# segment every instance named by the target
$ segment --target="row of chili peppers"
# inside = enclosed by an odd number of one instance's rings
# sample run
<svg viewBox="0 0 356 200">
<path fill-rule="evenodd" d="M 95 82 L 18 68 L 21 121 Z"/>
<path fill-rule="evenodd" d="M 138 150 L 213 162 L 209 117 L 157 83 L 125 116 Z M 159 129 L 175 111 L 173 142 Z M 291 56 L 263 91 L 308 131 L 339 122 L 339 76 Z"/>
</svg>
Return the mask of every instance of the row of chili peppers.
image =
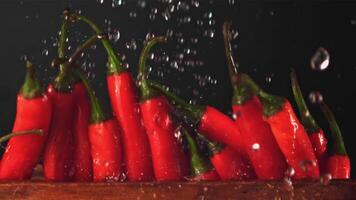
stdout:
<svg viewBox="0 0 356 200">
<path fill-rule="evenodd" d="M 346 179 L 350 177 L 350 162 L 345 149 L 340 130 L 331 111 L 324 102 L 320 102 L 321 108 L 329 122 L 334 144 L 328 155 L 326 137 L 311 115 L 305 103 L 294 70 L 291 75 L 293 92 L 297 103 L 301 121 L 297 118 L 289 101 L 283 97 L 267 94 L 246 74 L 238 72 L 233 60 L 230 41 L 230 22 L 225 22 L 223 28 L 224 41 L 231 83 L 233 88 L 232 108 L 235 120 L 211 106 L 191 105 L 158 83 L 148 79 L 146 72 L 146 63 L 149 52 L 158 43 L 164 43 L 168 40 L 164 37 L 154 37 L 146 41 L 140 56 L 138 80 L 139 96 L 132 74 L 125 68 L 105 35 L 90 19 L 78 14 L 72 14 L 66 9 L 59 41 L 58 57 L 52 64 L 59 67 L 59 74 L 44 92 L 32 66 L 28 61 L 25 82 L 18 96 L 17 109 L 14 131 L 37 129 L 43 130 L 43 136 L 33 135 L 19 136 L 10 139 L 0 164 L 0 180 L 21 180 L 30 179 L 35 164 L 42 163 L 46 180 L 55 181 L 116 181 L 126 179 L 130 181 L 161 181 L 190 179 L 195 180 L 249 180 L 257 178 L 263 180 L 278 180 L 283 178 L 288 168 L 293 169 L 295 179 L 318 179 L 320 174 L 329 173 L 336 179 Z M 107 84 L 113 115 L 107 115 L 89 82 L 78 66 L 77 61 L 83 51 L 92 45 L 97 39 L 101 41 L 108 55 Z M 94 30 L 95 35 L 91 37 L 68 58 L 65 51 L 67 34 L 70 24 L 82 20 Z"/>
</svg>

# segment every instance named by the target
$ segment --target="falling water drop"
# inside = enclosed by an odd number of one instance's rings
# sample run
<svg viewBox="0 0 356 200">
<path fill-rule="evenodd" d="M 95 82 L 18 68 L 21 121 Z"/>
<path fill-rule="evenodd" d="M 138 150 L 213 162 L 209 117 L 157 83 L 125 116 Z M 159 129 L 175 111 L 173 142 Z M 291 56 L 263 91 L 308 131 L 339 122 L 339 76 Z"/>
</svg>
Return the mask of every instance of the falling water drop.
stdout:
<svg viewBox="0 0 356 200">
<path fill-rule="evenodd" d="M 309 99 L 311 103 L 316 104 L 317 102 L 317 104 L 322 102 L 323 101 L 323 97 L 321 93 L 318 91 L 312 91 L 309 95 Z"/>
<path fill-rule="evenodd" d="M 325 48 L 321 47 L 317 49 L 317 50 L 312 57 L 310 61 L 310 65 L 313 70 L 321 71 L 325 70 L 329 66 L 330 60 L 330 56 L 328 52 Z"/>
</svg>

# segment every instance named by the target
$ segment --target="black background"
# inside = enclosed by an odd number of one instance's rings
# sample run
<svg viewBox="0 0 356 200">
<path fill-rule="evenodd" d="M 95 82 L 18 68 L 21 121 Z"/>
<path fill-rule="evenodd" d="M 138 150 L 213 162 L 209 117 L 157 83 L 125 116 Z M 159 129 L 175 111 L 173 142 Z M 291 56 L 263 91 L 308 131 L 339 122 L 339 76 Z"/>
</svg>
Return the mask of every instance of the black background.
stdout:
<svg viewBox="0 0 356 200">
<path fill-rule="evenodd" d="M 21 86 L 24 76 L 24 66 L 22 57 L 26 54 L 38 67 L 42 78 L 47 84 L 56 72 L 48 66 L 55 56 L 56 52 L 54 45 L 62 19 L 60 14 L 68 5 L 74 11 L 80 11 L 91 18 L 107 31 L 109 27 L 120 30 L 120 39 L 113 43 L 118 52 L 125 54 L 130 70 L 136 74 L 137 69 L 138 55 L 147 32 L 157 35 L 165 34 L 168 28 L 177 33 L 182 33 L 184 44 L 178 42 L 179 34 L 171 38 L 168 45 L 163 45 L 155 51 L 156 57 L 164 53 L 170 57 L 170 62 L 151 61 L 152 68 L 151 77 L 164 83 L 186 98 L 200 104 L 210 104 L 229 114 L 231 105 L 231 91 L 224 53 L 221 30 L 222 23 L 226 20 L 233 20 L 233 27 L 238 30 L 239 35 L 233 42 L 235 46 L 234 53 L 241 70 L 248 73 L 269 92 L 285 96 L 292 100 L 289 77 L 290 67 L 296 68 L 301 84 L 302 89 L 306 97 L 312 90 L 319 90 L 336 115 L 344 136 L 346 147 L 355 167 L 356 162 L 356 145 L 354 145 L 356 102 L 355 76 L 356 66 L 356 2 L 315 2 L 303 3 L 290 1 L 248 2 L 239 1 L 234 5 L 229 5 L 227 1 L 200 1 L 199 7 L 195 8 L 190 1 L 184 1 L 191 6 L 188 11 L 177 11 L 171 14 L 171 20 L 165 21 L 160 13 L 169 5 L 161 1 L 146 1 L 147 5 L 142 9 L 136 1 L 126 1 L 126 5 L 113 8 L 110 1 L 106 0 L 101 4 L 95 0 L 57 1 L 25 0 L 1 0 L 0 5 L 0 58 L 1 62 L 0 73 L 0 133 L 11 132 L 16 106 L 16 94 Z M 96 49 L 92 49 L 85 57 L 87 69 L 100 98 L 106 103 L 107 110 L 109 110 L 107 95 L 105 89 L 105 71 L 106 55 L 99 43 Z M 330 65 L 325 71 L 312 71 L 309 64 L 311 56 L 321 46 L 327 49 L 331 56 Z M 72 36 L 69 40 L 73 50 L 78 43 L 92 33 L 86 26 L 76 23 L 72 29 Z M 187 47 L 197 51 L 197 55 L 185 55 L 178 71 L 169 64 L 175 59 L 176 54 L 183 53 Z M 312 112 L 327 133 L 328 127 L 317 106 L 309 104 Z M 137 41 L 136 51 L 125 48 L 125 43 L 133 38 Z M 185 66 L 184 61 L 203 61 L 204 66 Z M 204 16 L 211 11 L 216 24 L 208 26 L 208 19 Z M 158 9 L 155 21 L 148 19 L 153 7 Z M 191 22 L 187 24 L 179 23 L 179 19 L 186 16 L 191 16 Z M 204 37 L 204 32 L 211 29 L 216 31 L 213 38 Z M 203 20 L 204 26 L 197 26 L 196 20 Z M 198 38 L 199 42 L 195 44 L 191 42 L 191 38 Z M 104 19 L 111 20 L 111 25 L 106 24 Z M 90 67 L 88 63 L 95 63 L 95 67 Z M 175 6 L 178 1 L 173 1 Z"/>
</svg>

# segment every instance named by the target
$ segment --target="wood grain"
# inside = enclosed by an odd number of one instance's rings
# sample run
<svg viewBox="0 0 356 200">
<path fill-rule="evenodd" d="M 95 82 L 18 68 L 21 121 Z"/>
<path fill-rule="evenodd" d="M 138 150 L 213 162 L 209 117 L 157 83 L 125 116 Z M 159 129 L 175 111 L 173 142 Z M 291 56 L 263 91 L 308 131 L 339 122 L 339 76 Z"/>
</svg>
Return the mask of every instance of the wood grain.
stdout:
<svg viewBox="0 0 356 200">
<path fill-rule="evenodd" d="M 4 183 L 0 183 L 0 199 L 21 199 L 25 200 L 34 199 L 43 199 L 50 200 L 54 199 L 69 200 L 74 199 L 79 200 L 84 199 L 88 199 L 97 200 L 95 199 L 110 200 L 114 199 L 121 200 L 135 200 L 158 199 L 165 199 L 169 200 L 176 199 L 182 199 L 187 200 L 194 199 L 205 200 L 216 199 L 220 200 L 227 199 L 248 199 L 252 200 L 257 199 L 344 199 L 356 199 L 356 180 L 349 181 L 332 181 L 327 185 L 323 185 L 319 182 L 293 182 L 293 189 L 282 182 L 179 182 L 145 183 L 53 183 L 38 181 Z"/>
</svg>

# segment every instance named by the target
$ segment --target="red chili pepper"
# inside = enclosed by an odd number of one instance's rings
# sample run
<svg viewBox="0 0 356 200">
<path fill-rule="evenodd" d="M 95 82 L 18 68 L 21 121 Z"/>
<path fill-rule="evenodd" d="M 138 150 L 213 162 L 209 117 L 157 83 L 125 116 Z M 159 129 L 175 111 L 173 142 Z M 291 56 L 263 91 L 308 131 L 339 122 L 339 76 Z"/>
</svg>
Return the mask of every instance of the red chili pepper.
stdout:
<svg viewBox="0 0 356 200">
<path fill-rule="evenodd" d="M 321 109 L 329 124 L 332 135 L 333 142 L 333 146 L 330 153 L 331 155 L 327 160 L 327 172 L 330 173 L 333 179 L 349 179 L 351 170 L 350 160 L 346 150 L 342 136 L 341 131 L 332 112 L 325 102 L 321 101 L 320 104 Z"/>
<path fill-rule="evenodd" d="M 136 88 L 131 73 L 124 68 L 120 60 L 107 39 L 103 37 L 102 42 L 108 54 L 109 60 L 107 80 L 107 84 L 112 108 L 115 114 L 115 116 L 122 128 L 122 137 L 125 165 L 128 180 L 133 181 L 149 181 L 154 179 L 150 148 L 148 138 L 141 120 L 141 113 L 138 101 Z M 73 17 L 77 19 L 82 20 L 90 25 L 95 30 L 97 34 L 101 34 L 103 32 L 90 20 L 83 16 L 74 14 Z"/>
<path fill-rule="evenodd" d="M 90 98 L 91 104 L 91 119 L 89 127 L 89 137 L 91 148 L 91 152 L 93 168 L 93 177 L 94 181 L 98 182 L 105 181 L 119 181 L 122 171 L 122 162 L 123 160 L 122 155 L 120 134 L 120 130 L 116 118 L 107 118 L 104 113 L 101 105 L 98 99 L 95 95 L 93 90 L 84 76 L 78 70 L 74 70 L 76 76 L 80 78 L 85 86 L 88 92 Z"/>
<path fill-rule="evenodd" d="M 232 56 L 231 39 L 231 35 L 230 31 L 231 23 L 226 21 L 223 26 L 224 43 L 226 56 L 227 57 L 230 79 L 233 89 L 232 107 L 234 116 L 236 116 L 235 122 L 240 129 L 246 151 L 258 178 L 264 180 L 277 180 L 282 178 L 287 168 L 287 164 L 283 155 L 275 139 L 268 123 L 263 120 L 263 112 L 261 103 L 251 87 L 245 83 L 246 74 L 240 73 L 238 71 Z"/>
<path fill-rule="evenodd" d="M 53 82 L 48 88 L 48 95 L 52 101 L 53 111 L 52 120 L 44 152 L 43 159 L 44 175 L 47 180 L 56 181 L 69 181 L 72 179 L 73 173 L 74 136 L 73 125 L 75 113 L 75 99 L 73 91 L 73 87 L 75 80 L 71 72 L 71 63 L 67 62 L 60 63 L 60 72 Z M 58 51 L 59 57 L 63 62 L 66 59 L 65 54 L 65 49 L 67 35 L 68 21 L 67 16 L 62 25 Z M 65 16 L 69 11 L 65 11 Z"/>
<path fill-rule="evenodd" d="M 76 106 L 74 124 L 74 144 L 75 148 L 74 157 L 74 169 L 75 167 L 74 176 L 74 181 L 91 181 L 93 176 L 92 167 L 92 162 L 89 138 L 88 132 L 88 127 L 90 115 L 90 102 L 85 86 L 81 81 L 75 84 L 73 93 L 75 97 L 75 104 Z"/>
<path fill-rule="evenodd" d="M 147 41 L 140 55 L 139 70 L 139 74 L 138 78 L 140 82 L 141 99 L 140 104 L 144 123 L 151 147 L 153 166 L 155 177 L 158 181 L 178 180 L 182 180 L 183 177 L 182 162 L 180 154 L 181 149 L 177 140 L 174 135 L 174 133 L 176 126 L 170 114 L 171 110 L 170 106 L 166 98 L 158 93 L 149 86 L 145 74 L 146 62 L 148 54 L 151 48 L 157 43 L 166 41 L 166 38 L 162 37 L 155 37 Z"/>
<path fill-rule="evenodd" d="M 255 174 L 251 166 L 246 163 L 241 155 L 235 150 L 229 146 L 225 146 L 220 143 L 211 141 L 202 135 L 198 134 L 198 138 L 204 142 L 207 145 L 210 157 L 210 160 L 216 170 L 218 174 L 222 180 L 250 180 L 255 178 Z"/>
<path fill-rule="evenodd" d="M 31 64 L 28 60 L 26 64 L 27 68 L 27 72 L 25 80 L 21 90 L 18 95 L 17 100 L 17 110 L 16 117 L 13 129 L 13 132 L 25 131 L 35 129 L 42 129 L 44 133 L 43 135 L 25 135 L 18 137 L 11 138 L 8 143 L 0 165 L 0 180 L 26 180 L 31 178 L 34 167 L 38 163 L 44 147 L 46 135 L 47 135 L 51 121 L 52 107 L 51 101 L 43 91 L 42 87 L 35 73 L 32 63 Z"/>
<path fill-rule="evenodd" d="M 288 163 L 295 171 L 294 179 L 315 179 L 319 178 L 319 172 L 318 163 L 308 136 L 304 128 L 297 118 L 289 101 L 283 97 L 271 95 L 266 93 L 260 89 L 254 91 L 258 91 L 258 95 L 263 106 L 264 117 L 271 127 L 274 136 Z M 258 86 L 250 79 L 248 79 L 249 84 L 258 89 Z"/>
<path fill-rule="evenodd" d="M 193 176 L 192 180 L 199 181 L 208 181 L 219 180 L 220 178 L 216 171 L 208 160 L 206 160 L 204 156 L 202 156 L 201 152 L 200 152 L 196 142 L 194 139 L 186 129 L 186 128 L 182 127 L 181 130 L 187 140 L 190 152 L 191 160 L 191 165 L 192 176 Z"/>
<path fill-rule="evenodd" d="M 57 82 L 57 86 L 51 85 L 49 86 L 48 91 L 49 96 L 53 102 L 53 114 L 52 121 L 44 153 L 43 162 L 45 179 L 53 181 L 67 181 L 71 180 L 72 175 L 74 175 L 70 173 L 72 167 L 73 161 L 74 146 L 73 145 L 73 126 L 75 105 L 73 92 L 68 88 L 68 90 L 64 90 L 64 88 L 59 89 L 58 84 L 60 85 L 64 82 Z M 64 73 L 63 71 L 60 73 Z"/>
<path fill-rule="evenodd" d="M 296 74 L 294 69 L 292 69 L 291 76 L 292 87 L 295 100 L 297 104 L 298 109 L 301 122 L 305 129 L 308 134 L 309 138 L 314 150 L 316 156 L 318 160 L 320 171 L 323 175 L 326 171 L 327 151 L 327 140 L 323 131 L 317 123 L 311 114 L 306 104 L 304 99 L 297 79 Z"/>
</svg>

